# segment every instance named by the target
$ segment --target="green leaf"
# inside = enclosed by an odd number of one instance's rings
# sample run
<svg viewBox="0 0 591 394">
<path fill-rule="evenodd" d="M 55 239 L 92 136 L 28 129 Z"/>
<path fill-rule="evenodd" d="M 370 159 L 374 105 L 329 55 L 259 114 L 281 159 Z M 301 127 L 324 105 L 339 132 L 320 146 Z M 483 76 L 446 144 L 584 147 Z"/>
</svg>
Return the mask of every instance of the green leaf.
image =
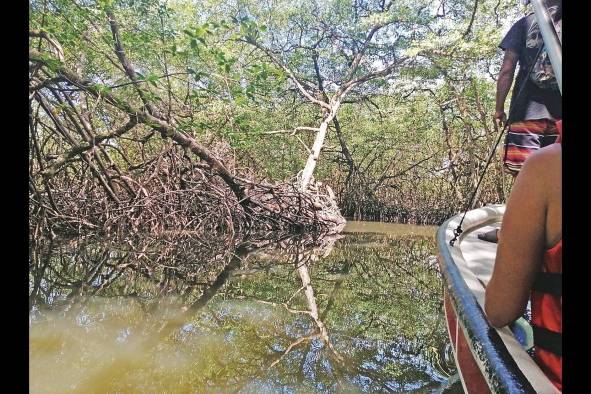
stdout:
<svg viewBox="0 0 591 394">
<path fill-rule="evenodd" d="M 113 0 L 98 0 L 97 3 L 100 8 L 104 10 L 107 10 L 112 8 L 114 4 L 115 1 Z"/>
<path fill-rule="evenodd" d="M 194 77 L 195 81 L 199 81 L 201 78 L 207 75 L 205 72 L 197 71 L 192 68 L 188 67 L 190 68 L 187 68 L 187 72 L 188 74 L 192 74 Z"/>
<path fill-rule="evenodd" d="M 156 83 L 158 79 L 159 79 L 157 75 L 151 74 L 146 79 L 146 81 L 155 87 L 157 87 L 157 83 Z"/>
<path fill-rule="evenodd" d="M 255 97 L 254 94 L 256 90 L 254 86 L 252 85 L 248 85 L 246 89 L 246 96 L 249 98 L 254 100 Z"/>
<path fill-rule="evenodd" d="M 110 87 L 105 85 L 96 83 L 96 84 L 93 85 L 94 89 L 96 90 L 100 93 L 109 93 L 113 90 Z"/>
</svg>

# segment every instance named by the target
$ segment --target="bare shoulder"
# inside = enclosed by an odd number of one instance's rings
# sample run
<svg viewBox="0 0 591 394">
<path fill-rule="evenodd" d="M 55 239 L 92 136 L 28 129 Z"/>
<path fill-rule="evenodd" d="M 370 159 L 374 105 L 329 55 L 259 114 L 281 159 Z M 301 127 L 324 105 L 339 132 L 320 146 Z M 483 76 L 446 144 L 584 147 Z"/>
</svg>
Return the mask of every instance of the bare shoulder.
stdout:
<svg viewBox="0 0 591 394">
<path fill-rule="evenodd" d="M 554 144 L 537 151 L 528 158 L 523 166 L 522 171 L 517 178 L 516 183 L 520 183 L 519 187 L 521 197 L 527 195 L 529 199 L 528 203 L 533 205 L 539 210 L 546 213 L 543 220 L 545 231 L 545 246 L 550 247 L 556 243 L 562 236 L 562 148 L 561 144 Z"/>
<path fill-rule="evenodd" d="M 543 209 L 541 207 L 554 202 L 559 202 L 562 184 L 562 153 L 561 144 L 553 144 L 536 151 L 528 157 L 516 179 L 513 189 L 509 198 L 508 205 L 516 205 L 520 206 L 524 205 L 532 209 Z"/>
<path fill-rule="evenodd" d="M 542 171 L 546 172 L 550 169 L 561 171 L 562 155 L 562 145 L 557 143 L 540 149 L 530 155 L 524 164 L 523 170 L 529 172 L 534 172 Z"/>
<path fill-rule="evenodd" d="M 562 145 L 559 143 L 555 143 L 540 149 L 533 154 L 532 157 L 536 157 L 537 156 L 547 158 L 559 159 L 561 158 L 562 150 Z"/>
</svg>

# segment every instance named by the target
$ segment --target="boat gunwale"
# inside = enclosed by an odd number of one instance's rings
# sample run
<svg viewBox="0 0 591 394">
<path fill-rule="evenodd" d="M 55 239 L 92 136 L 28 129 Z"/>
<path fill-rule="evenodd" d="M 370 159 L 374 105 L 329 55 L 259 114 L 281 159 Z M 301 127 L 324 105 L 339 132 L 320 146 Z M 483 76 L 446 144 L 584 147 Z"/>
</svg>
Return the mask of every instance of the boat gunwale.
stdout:
<svg viewBox="0 0 591 394">
<path fill-rule="evenodd" d="M 452 256 L 447 239 L 447 231 L 451 222 L 458 218 L 454 216 L 442 224 L 437 231 L 437 242 L 439 251 L 441 272 L 444 278 L 446 290 L 448 294 L 458 322 L 464 332 L 464 336 L 491 391 L 495 393 L 535 393 L 536 391 L 519 367 L 500 336 L 496 329 L 489 324 L 485 314 L 472 291 L 470 290 Z M 455 247 L 458 247 L 461 240 L 467 233 L 463 233 Z M 488 220 L 482 223 L 492 223 L 496 220 Z"/>
</svg>

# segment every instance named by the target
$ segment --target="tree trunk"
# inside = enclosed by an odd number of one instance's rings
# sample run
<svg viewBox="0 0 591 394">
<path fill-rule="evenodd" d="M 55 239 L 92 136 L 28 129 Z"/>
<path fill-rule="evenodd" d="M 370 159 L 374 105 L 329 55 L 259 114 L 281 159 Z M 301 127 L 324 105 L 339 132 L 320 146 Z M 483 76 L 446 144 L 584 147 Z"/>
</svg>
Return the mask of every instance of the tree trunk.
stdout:
<svg viewBox="0 0 591 394">
<path fill-rule="evenodd" d="M 335 116 L 341 103 L 340 100 L 331 105 L 331 109 L 328 112 L 319 128 L 319 130 L 316 136 L 313 146 L 302 174 L 301 187 L 301 191 L 306 191 L 316 166 L 328 130 L 328 126 Z"/>
<path fill-rule="evenodd" d="M 335 131 L 344 157 L 347 164 L 348 171 L 347 176 L 345 182 L 345 188 L 349 188 L 351 179 L 355 170 L 355 166 L 353 158 L 347 146 L 341 131 L 340 125 L 337 117 L 335 115 L 334 119 Z"/>
</svg>

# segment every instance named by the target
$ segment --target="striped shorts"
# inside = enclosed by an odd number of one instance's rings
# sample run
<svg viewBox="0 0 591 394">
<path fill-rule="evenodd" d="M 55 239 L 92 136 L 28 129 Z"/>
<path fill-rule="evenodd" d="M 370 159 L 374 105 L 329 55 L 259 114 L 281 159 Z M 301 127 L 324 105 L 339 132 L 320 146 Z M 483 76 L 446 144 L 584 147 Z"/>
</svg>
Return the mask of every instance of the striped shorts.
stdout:
<svg viewBox="0 0 591 394">
<path fill-rule="evenodd" d="M 505 171 L 515 176 L 518 174 L 524 162 L 531 153 L 541 148 L 554 143 L 558 136 L 558 131 L 556 127 L 556 121 L 547 119 L 538 119 L 534 120 L 526 120 L 513 123 L 509 126 L 509 130 L 505 139 L 504 154 L 503 162 Z"/>
</svg>

